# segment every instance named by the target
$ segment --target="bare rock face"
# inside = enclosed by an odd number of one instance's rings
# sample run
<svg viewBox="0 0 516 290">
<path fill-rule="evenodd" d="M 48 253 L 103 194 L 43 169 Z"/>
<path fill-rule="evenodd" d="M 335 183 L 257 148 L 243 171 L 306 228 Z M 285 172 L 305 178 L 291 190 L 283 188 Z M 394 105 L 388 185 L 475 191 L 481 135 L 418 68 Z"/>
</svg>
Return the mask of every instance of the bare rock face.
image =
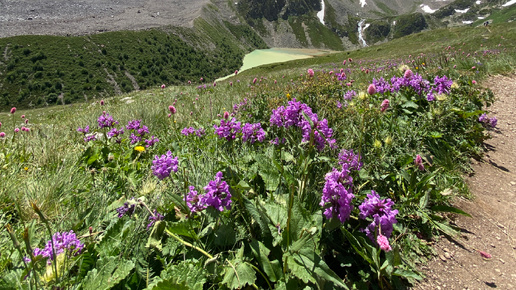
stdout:
<svg viewBox="0 0 516 290">
<path fill-rule="evenodd" d="M 41 0 L 37 1 L 31 0 L 0 0 L 0 37 L 6 37 L 20 35 L 81 35 L 106 31 L 127 30 L 136 30 L 169 25 L 178 26 L 192 26 L 194 19 L 200 15 L 202 7 L 211 1 L 207 0 L 163 0 L 159 1 L 153 0 L 142 1 L 138 0 Z"/>
</svg>

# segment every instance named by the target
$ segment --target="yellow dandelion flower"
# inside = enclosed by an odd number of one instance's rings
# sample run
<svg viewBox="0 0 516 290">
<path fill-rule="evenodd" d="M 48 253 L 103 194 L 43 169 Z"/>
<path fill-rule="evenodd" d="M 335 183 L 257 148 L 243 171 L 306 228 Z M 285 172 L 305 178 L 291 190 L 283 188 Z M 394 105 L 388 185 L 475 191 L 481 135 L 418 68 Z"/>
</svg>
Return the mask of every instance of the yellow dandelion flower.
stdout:
<svg viewBox="0 0 516 290">
<path fill-rule="evenodd" d="M 425 66 L 425 63 L 423 61 L 422 66 Z"/>
<path fill-rule="evenodd" d="M 29 168 L 28 167 L 24 167 L 24 170 L 27 171 L 28 171 Z"/>
<path fill-rule="evenodd" d="M 288 93 L 287 92 L 286 96 L 289 101 L 291 99 L 291 95 Z"/>
<path fill-rule="evenodd" d="M 141 146 L 137 146 L 133 149 L 139 152 L 144 152 L 145 151 L 145 147 Z"/>
<path fill-rule="evenodd" d="M 416 67 L 416 71 L 418 68 L 419 67 Z"/>
</svg>

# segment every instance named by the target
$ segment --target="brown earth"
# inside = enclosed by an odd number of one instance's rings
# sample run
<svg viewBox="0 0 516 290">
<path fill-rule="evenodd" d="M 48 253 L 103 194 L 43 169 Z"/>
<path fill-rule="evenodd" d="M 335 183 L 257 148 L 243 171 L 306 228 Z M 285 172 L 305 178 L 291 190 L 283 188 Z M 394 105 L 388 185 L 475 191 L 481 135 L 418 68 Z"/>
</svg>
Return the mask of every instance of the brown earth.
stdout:
<svg viewBox="0 0 516 290">
<path fill-rule="evenodd" d="M 130 30 L 137 30 L 168 25 L 177 26 L 185 26 L 192 27 L 194 19 L 200 15 L 203 6 L 211 1 L 207 0 L 69 0 L 0 0 L 0 38 L 19 35 L 82 35 L 107 31 Z"/>
<path fill-rule="evenodd" d="M 454 205 L 470 214 L 472 218 L 464 216 L 456 216 L 452 223 L 462 229 L 461 236 L 454 240 L 443 238 L 435 245 L 439 255 L 421 269 L 426 276 L 425 280 L 415 286 L 414 289 L 516 289 L 516 226 L 515 222 L 516 190 L 516 75 L 510 76 L 494 76 L 481 83 L 483 86 L 492 90 L 497 98 L 495 104 L 490 107 L 488 116 L 495 116 L 499 119 L 496 130 L 490 132 L 492 137 L 484 143 L 488 151 L 480 162 L 473 161 L 474 174 L 466 179 L 474 199 L 468 200 L 462 198 L 456 199 Z M 479 251 L 489 254 L 492 258 L 484 258 Z"/>
</svg>

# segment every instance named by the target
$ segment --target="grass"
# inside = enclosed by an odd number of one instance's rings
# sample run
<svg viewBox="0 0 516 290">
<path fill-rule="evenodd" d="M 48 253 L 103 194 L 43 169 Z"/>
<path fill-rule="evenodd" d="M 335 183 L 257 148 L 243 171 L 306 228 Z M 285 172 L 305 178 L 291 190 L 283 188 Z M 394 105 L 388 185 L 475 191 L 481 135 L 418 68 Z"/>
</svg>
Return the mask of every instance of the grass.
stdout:
<svg viewBox="0 0 516 290">
<path fill-rule="evenodd" d="M 367 287 L 374 283 L 396 283 L 400 281 L 373 264 L 369 264 L 350 245 L 369 251 L 376 248 L 357 231 L 366 221 L 358 219 L 357 206 L 347 229 L 356 240 L 336 229 L 339 224 L 323 222 L 319 204 L 325 174 L 336 164 L 336 151 L 306 151 L 306 144 L 277 150 L 267 144 L 257 146 L 217 138 L 211 126 L 219 124 L 223 114 L 247 98 L 253 105 L 251 111 L 236 114 L 237 119 L 262 123 L 270 135 L 279 134 L 269 123 L 270 112 L 294 97 L 307 104 L 334 129 L 340 147 L 359 151 L 365 160 L 364 171 L 355 176 L 357 203 L 365 198 L 365 191 L 376 190 L 385 198 L 392 198 L 400 212 L 394 233 L 400 238 L 393 245 L 406 261 L 400 267 L 408 273 L 431 252 L 431 239 L 437 232 L 454 233 L 432 206 L 446 204 L 447 198 L 439 193 L 445 189 L 456 194 L 468 192 L 460 175 L 468 168 L 469 156 L 483 154 L 479 143 L 487 136 L 477 120 L 483 105 L 492 101 L 492 96 L 473 85 L 472 80 L 479 80 L 491 74 L 513 72 L 516 62 L 514 23 L 489 27 L 444 29 L 408 36 L 382 45 L 321 57 L 264 66 L 241 73 L 213 87 L 198 88 L 196 84 L 147 89 L 105 99 L 103 106 L 98 101 L 0 114 L 1 129 L 7 136 L 0 144 L 0 226 L 10 225 L 24 250 L 23 233 L 27 228 L 26 241 L 32 247 L 42 247 L 49 238 L 44 221 L 38 218 L 42 212 L 53 231 L 76 231 L 87 245 L 86 254 L 79 256 L 61 277 L 35 279 L 31 271 L 28 281 L 49 287 L 86 285 L 105 274 L 101 269 L 112 269 L 120 284 L 136 290 L 164 282 L 177 286 L 193 272 L 202 274 L 198 281 L 209 281 L 210 285 L 234 288 L 254 284 L 265 288 L 274 273 L 263 267 L 263 262 L 270 262 L 271 268 L 285 260 L 291 267 L 283 273 L 296 283 L 304 279 L 316 286 L 296 260 L 308 251 L 318 260 L 317 277 L 330 283 L 340 283 L 327 269 L 346 274 L 348 286 Z M 409 98 L 409 94 L 360 96 L 338 111 L 335 104 L 346 90 L 365 91 L 373 79 L 401 74 L 398 68 L 403 62 L 428 79 L 445 74 L 461 85 L 449 97 L 434 103 Z M 119 144 L 104 140 L 88 146 L 76 128 L 97 127 L 97 119 L 104 111 L 119 121 L 117 128 L 134 119 L 140 120 L 161 141 L 139 153 L 126 139 Z M 190 184 L 201 190 L 219 169 L 234 193 L 234 207 L 230 213 L 200 215 L 187 220 L 182 197 Z M 11 285 L 26 275 L 21 256 L 7 231 L 1 231 L 0 286 Z M 159 233 L 159 226 L 146 230 L 149 214 L 141 211 L 131 218 L 117 219 L 115 210 L 134 196 L 143 198 L 150 208 L 166 214 L 166 230 L 181 237 Z M 181 170 L 161 182 L 151 172 L 152 160 L 168 151 L 179 157 Z M 190 127 L 204 127 L 208 133 L 204 138 L 181 135 L 180 130 Z M 351 88 L 343 88 L 328 72 L 338 72 L 344 68 Z M 417 153 L 423 156 L 428 170 L 421 172 L 413 167 L 413 158 Z M 385 115 L 378 110 L 383 98 L 391 98 L 391 108 Z M 263 238 L 268 228 L 262 225 L 264 214 L 272 222 L 271 239 Z M 258 254 L 258 261 L 245 245 L 256 245 L 266 256 Z M 30 127 L 30 132 L 13 133 L 13 128 Z M 38 261 L 38 273 L 45 272 L 45 261 Z M 306 77 L 307 68 L 315 69 L 315 78 Z M 285 226 L 287 218 L 296 220 L 291 228 Z M 167 118 L 172 104 L 178 111 Z M 288 142 L 301 136 L 287 134 Z M 382 251 L 376 259 L 389 260 Z M 293 200 L 294 191 L 305 197 Z M 282 230 L 289 236 L 282 243 Z M 37 202 L 38 210 L 31 207 L 30 202 Z M 262 276 L 249 265 L 261 269 Z M 90 226 L 96 237 L 89 236 Z M 181 266 L 191 271 L 179 272 Z"/>
</svg>

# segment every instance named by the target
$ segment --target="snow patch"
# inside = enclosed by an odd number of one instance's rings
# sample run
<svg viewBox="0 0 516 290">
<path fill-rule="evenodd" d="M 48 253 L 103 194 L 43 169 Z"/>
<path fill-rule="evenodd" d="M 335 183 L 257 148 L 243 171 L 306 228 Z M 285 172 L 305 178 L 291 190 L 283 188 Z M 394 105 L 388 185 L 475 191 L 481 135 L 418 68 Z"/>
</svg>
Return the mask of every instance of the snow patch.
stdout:
<svg viewBox="0 0 516 290">
<path fill-rule="evenodd" d="M 322 9 L 317 14 L 317 16 L 322 24 L 325 25 L 324 21 L 325 11 L 325 5 L 324 0 L 321 0 L 321 5 Z"/>
<path fill-rule="evenodd" d="M 425 13 L 427 13 L 431 14 L 435 12 L 436 10 L 437 12 L 437 9 L 433 10 L 435 9 L 431 9 L 428 5 L 421 4 L 420 7 Z"/>
<path fill-rule="evenodd" d="M 366 0 L 360 0 L 360 4 L 362 8 L 366 5 L 367 5 Z"/>
<path fill-rule="evenodd" d="M 465 12 L 469 11 L 470 8 L 468 8 L 463 10 L 455 9 L 455 12 L 460 13 L 467 13 Z"/>
<path fill-rule="evenodd" d="M 478 15 L 478 19 L 482 19 L 481 20 L 486 18 L 487 17 L 479 16 Z"/>
<path fill-rule="evenodd" d="M 504 7 L 510 6 L 516 3 L 516 0 L 512 0 L 502 5 Z"/>
<path fill-rule="evenodd" d="M 479 0 L 475 2 L 478 6 L 479 5 L 481 4 L 481 1 Z"/>
<path fill-rule="evenodd" d="M 472 21 L 462 21 L 463 24 L 471 24 L 474 22 Z"/>
<path fill-rule="evenodd" d="M 393 21 L 393 26 L 396 25 L 396 21 Z"/>
</svg>

